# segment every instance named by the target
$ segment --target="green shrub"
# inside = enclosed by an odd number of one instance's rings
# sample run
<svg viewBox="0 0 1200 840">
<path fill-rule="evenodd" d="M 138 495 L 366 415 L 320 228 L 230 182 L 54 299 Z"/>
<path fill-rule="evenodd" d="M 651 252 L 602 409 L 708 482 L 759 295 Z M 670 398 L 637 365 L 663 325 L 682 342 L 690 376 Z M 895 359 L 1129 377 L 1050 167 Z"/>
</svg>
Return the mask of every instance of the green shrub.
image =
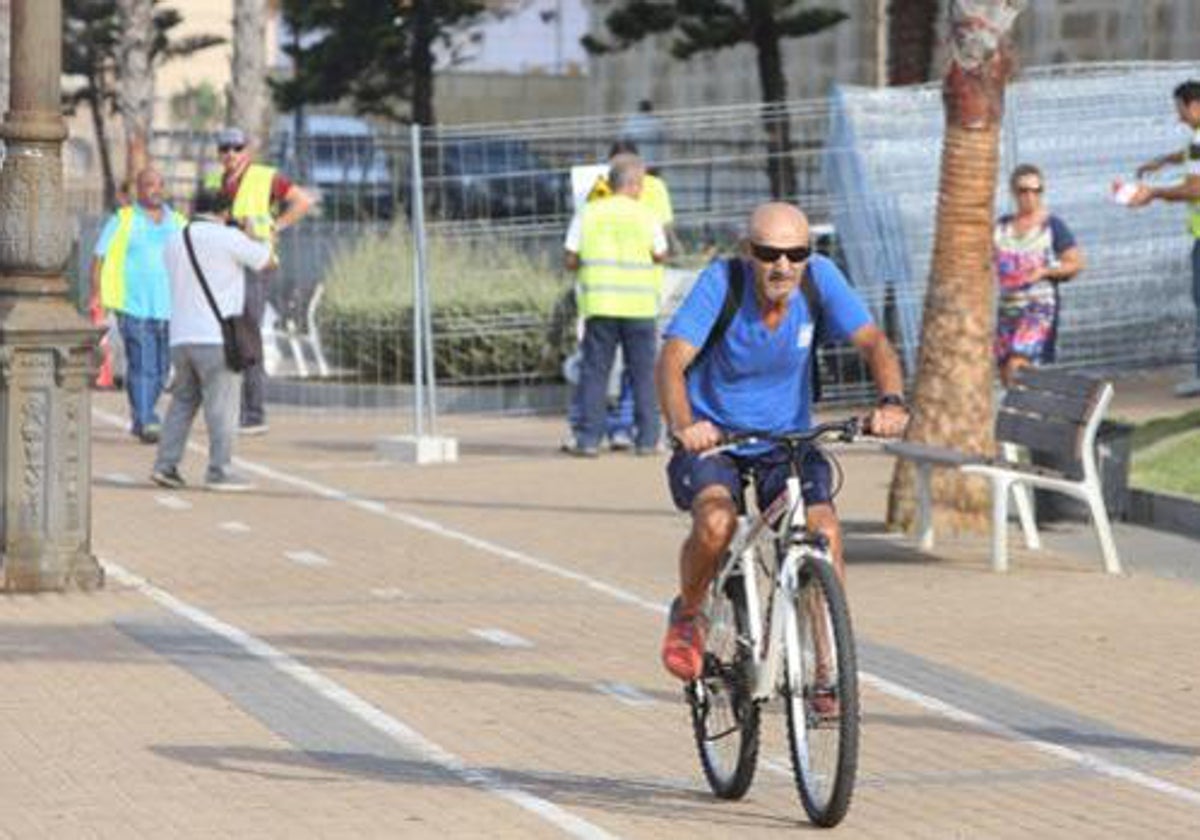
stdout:
<svg viewBox="0 0 1200 840">
<path fill-rule="evenodd" d="M 443 382 L 527 381 L 557 377 L 561 351 L 552 339 L 551 316 L 566 284 L 555 268 L 499 239 L 488 241 L 429 237 L 428 263 L 436 377 Z M 333 259 L 325 277 L 325 292 L 318 315 L 323 346 L 335 367 L 349 371 L 359 380 L 389 383 L 412 380 L 412 242 L 406 226 L 401 223 L 384 235 L 366 235 Z"/>
</svg>

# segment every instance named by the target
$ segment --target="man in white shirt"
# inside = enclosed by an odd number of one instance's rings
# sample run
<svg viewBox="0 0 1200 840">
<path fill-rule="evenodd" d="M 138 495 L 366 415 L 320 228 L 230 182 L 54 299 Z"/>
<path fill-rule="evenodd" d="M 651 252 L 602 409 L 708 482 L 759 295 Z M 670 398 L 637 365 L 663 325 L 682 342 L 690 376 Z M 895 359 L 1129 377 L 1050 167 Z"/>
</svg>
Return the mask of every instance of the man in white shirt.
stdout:
<svg viewBox="0 0 1200 840">
<path fill-rule="evenodd" d="M 1162 186 L 1139 184 L 1127 203 L 1132 207 L 1144 206 L 1155 200 L 1186 203 L 1190 206 L 1189 229 L 1192 239 L 1191 257 L 1193 281 L 1192 288 L 1196 314 L 1195 331 L 1196 371 L 1195 378 L 1179 384 L 1175 390 L 1176 395 L 1183 397 L 1200 396 L 1200 79 L 1190 79 L 1178 85 L 1174 91 L 1174 99 L 1179 119 L 1192 132 L 1187 147 L 1158 157 L 1141 165 L 1137 171 L 1138 179 L 1167 165 L 1183 165 L 1184 178 L 1174 185 Z"/>
<path fill-rule="evenodd" d="M 209 461 L 204 483 L 209 490 L 232 491 L 249 489 L 252 485 L 229 470 L 238 421 L 241 375 L 227 368 L 221 325 L 206 296 L 189 255 L 183 232 L 177 232 L 168 239 L 163 251 L 171 289 L 170 345 L 175 377 L 171 403 L 166 416 L 151 479 L 160 486 L 178 490 L 186 484 L 178 469 L 196 413 L 203 406 L 209 439 Z M 200 192 L 194 202 L 194 217 L 185 230 L 189 233 L 196 258 L 222 318 L 243 313 L 245 298 L 245 268 L 260 271 L 269 267 L 273 259 L 269 243 L 256 240 L 229 224 L 230 199 L 214 192 Z"/>
</svg>

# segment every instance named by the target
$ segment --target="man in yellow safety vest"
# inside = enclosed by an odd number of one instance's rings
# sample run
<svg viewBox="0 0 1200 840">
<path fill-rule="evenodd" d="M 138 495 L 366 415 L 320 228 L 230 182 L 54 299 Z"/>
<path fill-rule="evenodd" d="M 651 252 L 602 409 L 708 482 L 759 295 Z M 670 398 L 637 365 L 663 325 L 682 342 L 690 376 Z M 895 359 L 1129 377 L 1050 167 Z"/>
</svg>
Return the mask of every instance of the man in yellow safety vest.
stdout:
<svg viewBox="0 0 1200 840">
<path fill-rule="evenodd" d="M 573 219 L 564 244 L 567 270 L 577 271 L 577 306 L 584 325 L 580 382 L 582 416 L 569 452 L 586 457 L 596 457 L 604 431 L 607 384 L 618 341 L 633 382 L 637 454 L 651 454 L 656 451 L 659 433 L 653 375 L 656 346 L 656 326 L 663 275 L 658 265 L 667 257 L 667 240 L 657 214 L 639 201 L 646 169 L 638 156 L 622 153 L 611 160 L 608 182 L 612 195 L 588 203 Z"/>
<path fill-rule="evenodd" d="M 242 229 L 255 238 L 274 243 L 281 232 L 299 221 L 312 207 L 313 197 L 274 167 L 253 162 L 248 137 L 241 128 L 231 127 L 219 132 L 216 139 L 222 169 L 207 186 L 217 189 L 232 200 L 232 218 Z M 268 429 L 265 411 L 266 375 L 261 360 L 243 372 L 240 430 L 242 434 L 264 434 Z M 260 327 L 267 299 L 267 286 L 275 271 L 246 273 L 245 315 Z"/>
<path fill-rule="evenodd" d="M 124 383 L 130 406 L 132 434 L 145 443 L 155 443 L 159 438 L 161 425 L 156 406 L 164 386 L 170 365 L 168 330 L 171 307 L 169 280 L 162 255 L 164 245 L 171 234 L 181 229 L 187 221 L 163 202 L 164 184 L 160 172 L 147 168 L 136 175 L 136 199 L 131 205 L 118 209 L 108 220 L 94 248 L 91 275 L 92 288 L 103 310 L 114 313 L 125 350 L 126 365 Z"/>
</svg>

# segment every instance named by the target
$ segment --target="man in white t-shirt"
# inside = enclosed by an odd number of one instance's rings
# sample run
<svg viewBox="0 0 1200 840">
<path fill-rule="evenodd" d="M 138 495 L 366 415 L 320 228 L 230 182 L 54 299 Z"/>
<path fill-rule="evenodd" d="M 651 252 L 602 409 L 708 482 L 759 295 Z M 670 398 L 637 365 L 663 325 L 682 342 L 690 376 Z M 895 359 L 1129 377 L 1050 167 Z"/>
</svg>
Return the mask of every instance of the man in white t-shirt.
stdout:
<svg viewBox="0 0 1200 840">
<path fill-rule="evenodd" d="M 209 461 L 204 483 L 209 490 L 232 491 L 249 489 L 252 485 L 229 470 L 238 421 L 241 375 L 230 370 L 226 363 L 221 325 L 195 272 L 182 231 L 168 238 L 163 253 L 171 290 L 170 346 L 175 375 L 171 403 L 166 416 L 151 478 L 157 485 L 178 490 L 186 484 L 178 469 L 197 410 L 203 407 L 209 439 Z M 194 217 L 187 227 L 196 258 L 222 318 L 243 313 L 245 298 L 245 268 L 257 271 L 270 267 L 274 258 L 268 242 L 258 241 L 229 224 L 230 199 L 214 192 L 200 192 L 194 202 Z"/>
<path fill-rule="evenodd" d="M 1184 177 L 1180 182 L 1167 186 L 1154 186 L 1139 184 L 1127 203 L 1132 207 L 1144 206 L 1155 200 L 1186 203 L 1190 206 L 1189 229 L 1192 239 L 1191 259 L 1193 280 L 1192 289 L 1196 312 L 1195 339 L 1196 365 L 1194 378 L 1179 384 L 1174 391 L 1179 396 L 1200 396 L 1200 79 L 1191 79 L 1178 85 L 1174 91 L 1174 98 L 1178 116 L 1192 133 L 1187 147 L 1158 157 L 1141 165 L 1137 171 L 1138 179 L 1167 165 L 1183 165 Z"/>
</svg>

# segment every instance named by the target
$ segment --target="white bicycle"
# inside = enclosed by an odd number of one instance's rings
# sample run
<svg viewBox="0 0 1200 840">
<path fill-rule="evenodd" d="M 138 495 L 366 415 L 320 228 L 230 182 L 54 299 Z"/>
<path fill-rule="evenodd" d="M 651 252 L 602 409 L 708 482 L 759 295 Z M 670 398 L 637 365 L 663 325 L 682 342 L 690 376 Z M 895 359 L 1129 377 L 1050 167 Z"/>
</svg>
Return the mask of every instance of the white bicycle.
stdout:
<svg viewBox="0 0 1200 840">
<path fill-rule="evenodd" d="M 852 418 L 796 433 L 741 435 L 727 439 L 714 453 L 749 443 L 768 443 L 785 449 L 791 467 L 785 491 L 755 517 L 741 509 L 737 531 L 708 594 L 705 610 L 708 622 L 702 677 L 686 686 L 702 768 L 713 792 L 720 798 L 740 799 L 751 786 L 757 763 L 761 706 L 777 695 L 784 702 L 792 769 L 802 804 L 812 823 L 828 828 L 838 824 L 847 813 L 855 781 L 859 740 L 859 704 L 855 647 L 847 601 L 824 536 L 807 530 L 799 466 L 803 448 L 829 436 L 849 443 L 860 434 L 859 420 Z M 753 485 L 752 469 L 741 469 L 744 490 Z"/>
</svg>

